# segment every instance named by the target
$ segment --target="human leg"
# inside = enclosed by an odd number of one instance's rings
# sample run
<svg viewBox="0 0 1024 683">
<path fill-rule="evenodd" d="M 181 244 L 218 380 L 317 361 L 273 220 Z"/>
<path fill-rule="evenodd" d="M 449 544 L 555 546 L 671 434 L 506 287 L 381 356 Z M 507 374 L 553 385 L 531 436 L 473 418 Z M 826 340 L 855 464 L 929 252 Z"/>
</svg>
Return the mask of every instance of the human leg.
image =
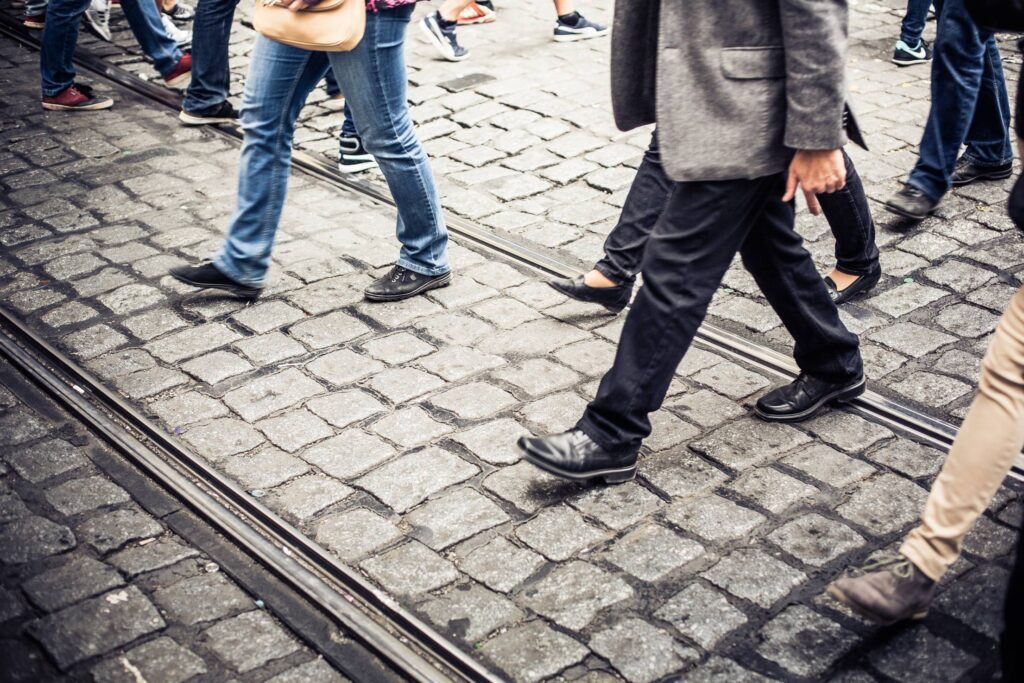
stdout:
<svg viewBox="0 0 1024 683">
<path fill-rule="evenodd" d="M 879 252 L 875 243 L 875 226 L 862 182 L 850 156 L 843 151 L 846 168 L 846 181 L 843 189 L 836 192 L 818 195 L 818 200 L 835 240 L 836 267 L 825 280 L 835 303 L 843 303 L 870 290 L 877 283 L 881 273 L 879 263 Z"/>
<path fill-rule="evenodd" d="M 152 0 L 122 0 L 122 9 L 132 31 L 144 53 L 153 60 L 154 66 L 161 75 L 165 77 L 175 69 L 182 57 L 182 53 L 175 42 L 167 33 L 162 23 L 159 10 Z"/>
<path fill-rule="evenodd" d="M 229 92 L 229 48 L 231 28 L 235 10 L 238 0 L 199 0 L 193 24 L 192 55 L 193 66 L 192 77 L 183 105 L 183 111 L 194 114 L 203 114 L 218 108 L 226 102 Z"/>
<path fill-rule="evenodd" d="M 90 0 L 51 0 L 47 9 L 47 17 L 42 36 L 40 57 L 41 87 L 43 96 L 57 96 L 73 84 L 76 74 L 73 63 L 73 56 L 77 41 L 82 16 L 89 6 Z"/>
</svg>

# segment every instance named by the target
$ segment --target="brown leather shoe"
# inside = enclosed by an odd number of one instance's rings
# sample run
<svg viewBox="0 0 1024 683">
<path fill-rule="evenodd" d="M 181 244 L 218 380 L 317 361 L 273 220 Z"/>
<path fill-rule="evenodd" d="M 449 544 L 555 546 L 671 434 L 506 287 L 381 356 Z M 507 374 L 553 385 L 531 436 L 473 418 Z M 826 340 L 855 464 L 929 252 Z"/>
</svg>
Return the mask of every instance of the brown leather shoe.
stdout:
<svg viewBox="0 0 1024 683">
<path fill-rule="evenodd" d="M 886 553 L 866 562 L 861 568 L 849 570 L 847 575 L 833 582 L 827 590 L 830 595 L 864 617 L 881 624 L 886 625 L 910 619 L 917 620 L 926 618 L 935 588 L 935 582 L 922 573 L 911 561 L 901 554 Z"/>
</svg>

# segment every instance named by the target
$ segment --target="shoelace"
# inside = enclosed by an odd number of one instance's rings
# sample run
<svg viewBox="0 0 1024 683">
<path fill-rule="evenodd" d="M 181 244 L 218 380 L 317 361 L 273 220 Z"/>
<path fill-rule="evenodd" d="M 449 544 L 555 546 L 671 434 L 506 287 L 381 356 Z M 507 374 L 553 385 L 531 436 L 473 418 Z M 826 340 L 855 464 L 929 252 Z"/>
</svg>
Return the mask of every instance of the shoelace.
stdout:
<svg viewBox="0 0 1024 683">
<path fill-rule="evenodd" d="M 902 190 L 902 194 L 913 197 L 918 197 L 923 196 L 924 193 L 919 189 L 912 185 L 906 184 Z"/>
<path fill-rule="evenodd" d="M 911 562 L 905 557 L 898 553 L 884 553 L 875 558 L 869 560 L 861 567 L 850 571 L 851 576 L 859 576 L 880 571 L 887 570 L 900 579 L 910 579 L 913 574 L 913 567 Z"/>
<path fill-rule="evenodd" d="M 391 282 L 398 282 L 404 279 L 405 275 L 408 271 L 406 269 L 399 266 L 395 266 L 390 274 L 390 278 Z"/>
</svg>

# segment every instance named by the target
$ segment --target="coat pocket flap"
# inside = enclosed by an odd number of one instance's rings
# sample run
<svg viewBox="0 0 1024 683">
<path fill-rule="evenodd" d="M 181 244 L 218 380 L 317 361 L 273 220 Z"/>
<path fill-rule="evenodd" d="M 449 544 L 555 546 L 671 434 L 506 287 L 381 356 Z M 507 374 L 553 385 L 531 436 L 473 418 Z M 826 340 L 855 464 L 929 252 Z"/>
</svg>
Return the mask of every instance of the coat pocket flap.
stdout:
<svg viewBox="0 0 1024 683">
<path fill-rule="evenodd" d="M 733 48 L 722 48 L 721 53 L 722 71 L 726 77 L 734 79 L 758 79 L 781 78 L 786 76 L 784 47 L 735 47 Z"/>
</svg>

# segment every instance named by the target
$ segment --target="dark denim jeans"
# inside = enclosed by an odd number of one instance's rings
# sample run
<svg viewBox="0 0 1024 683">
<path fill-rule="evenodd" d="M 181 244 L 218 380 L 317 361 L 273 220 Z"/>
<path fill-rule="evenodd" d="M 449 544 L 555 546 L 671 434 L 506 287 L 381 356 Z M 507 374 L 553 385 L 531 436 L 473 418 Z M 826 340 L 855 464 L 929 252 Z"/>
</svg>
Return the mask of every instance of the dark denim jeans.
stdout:
<svg viewBox="0 0 1024 683">
<path fill-rule="evenodd" d="M 606 239 L 603 258 L 595 265 L 596 269 L 615 282 L 624 283 L 633 281 L 640 268 L 649 236 L 664 209 L 667 199 L 675 184 L 666 176 L 661 163 L 656 131 L 628 193 L 618 222 Z M 864 188 L 851 159 L 844 151 L 846 170 L 846 186 L 836 193 L 818 195 L 818 199 L 836 241 L 835 251 L 838 270 L 851 275 L 866 275 L 878 267 L 879 252 L 875 243 L 875 227 Z"/>
<path fill-rule="evenodd" d="M 1024 656 L 1021 646 L 1024 641 L 1024 537 L 1019 536 L 1015 566 L 1010 577 L 1004 610 L 1004 629 L 1001 635 L 1002 681 L 1024 680 Z"/>
<path fill-rule="evenodd" d="M 46 96 L 56 96 L 73 84 L 76 73 L 73 64 L 73 55 L 77 42 L 82 16 L 90 4 L 90 0 L 51 0 L 45 6 L 47 14 L 42 36 L 40 63 L 42 94 Z M 155 68 L 163 75 L 170 73 L 176 66 L 183 55 L 174 40 L 169 37 L 161 22 L 159 11 L 151 0 L 126 0 L 121 6 L 132 31 L 144 53 L 153 60 Z"/>
<path fill-rule="evenodd" d="M 648 239 L 642 265 L 643 283 L 627 315 L 613 364 L 577 426 L 605 449 L 615 450 L 638 447 L 651 430 L 649 414 L 659 409 L 677 368 L 705 316 L 710 301 L 738 250 L 746 267 L 794 339 L 794 358 L 803 372 L 830 381 L 846 381 L 863 373 L 857 337 L 845 328 L 823 282 L 794 227 L 794 202 L 782 202 L 786 177 L 781 173 L 752 180 L 674 183 L 667 202 Z"/>
<path fill-rule="evenodd" d="M 193 62 L 191 80 L 183 105 L 184 109 L 195 114 L 204 113 L 226 101 L 229 93 L 230 74 L 229 69 L 229 46 L 231 29 L 235 10 L 238 0 L 199 0 L 193 24 L 192 58 Z"/>
<path fill-rule="evenodd" d="M 926 23 L 929 8 L 933 0 L 908 0 L 906 12 L 902 21 L 900 39 L 910 48 L 915 48 L 921 39 Z"/>
<path fill-rule="evenodd" d="M 979 30 L 966 10 L 964 0 L 934 0 L 938 15 L 937 35 L 934 47 L 931 80 L 931 107 L 920 145 L 919 160 L 909 176 L 909 183 L 934 200 L 940 199 L 951 188 L 951 179 L 962 144 L 966 146 L 965 156 L 980 166 L 996 166 L 1012 161 L 1013 152 L 1009 135 L 1010 107 L 1000 57 L 993 34 Z"/>
</svg>

